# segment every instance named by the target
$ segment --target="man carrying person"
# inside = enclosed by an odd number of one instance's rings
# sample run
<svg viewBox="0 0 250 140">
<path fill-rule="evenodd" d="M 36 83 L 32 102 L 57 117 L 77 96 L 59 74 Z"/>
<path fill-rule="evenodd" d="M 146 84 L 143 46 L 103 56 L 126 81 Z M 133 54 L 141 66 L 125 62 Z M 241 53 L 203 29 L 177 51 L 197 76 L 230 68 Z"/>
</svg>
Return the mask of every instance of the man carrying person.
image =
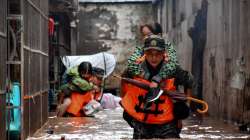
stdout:
<svg viewBox="0 0 250 140">
<path fill-rule="evenodd" d="M 61 117 L 63 116 L 68 108 L 72 102 L 72 92 L 77 92 L 83 94 L 84 94 L 89 91 L 100 91 L 100 88 L 91 82 L 89 82 L 89 81 L 92 76 L 92 67 L 91 63 L 87 62 L 83 62 L 78 66 L 74 67 L 68 70 L 66 74 L 66 79 L 67 83 L 61 86 L 61 93 L 59 97 L 59 101 L 60 105 L 58 105 L 58 116 Z"/>
<path fill-rule="evenodd" d="M 172 99 L 171 99 L 165 94 L 160 95 L 161 89 L 169 91 L 172 90 L 176 90 L 175 79 L 163 78 L 157 82 L 157 85 L 152 86 L 152 78 L 157 75 L 158 75 L 162 67 L 163 67 L 168 63 L 165 60 L 165 40 L 158 36 L 152 35 L 145 39 L 143 50 L 145 56 L 145 60 L 138 64 L 140 68 L 143 72 L 143 78 L 140 73 L 139 75 L 134 75 L 128 71 L 128 76 L 143 83 L 147 84 L 151 87 L 148 91 L 146 90 L 130 84 L 123 84 L 123 88 L 126 87 L 125 91 L 122 89 L 123 93 L 121 104 L 124 109 L 123 117 L 134 130 L 133 138 L 137 139 L 152 138 L 179 138 L 180 128 L 177 127 L 179 119 L 185 119 L 189 114 L 189 109 L 185 104 L 178 102 L 179 103 L 175 106 Z M 183 84 L 186 80 L 181 81 L 180 78 L 176 77 L 178 72 L 175 72 L 171 77 L 179 80 L 179 84 Z"/>
</svg>

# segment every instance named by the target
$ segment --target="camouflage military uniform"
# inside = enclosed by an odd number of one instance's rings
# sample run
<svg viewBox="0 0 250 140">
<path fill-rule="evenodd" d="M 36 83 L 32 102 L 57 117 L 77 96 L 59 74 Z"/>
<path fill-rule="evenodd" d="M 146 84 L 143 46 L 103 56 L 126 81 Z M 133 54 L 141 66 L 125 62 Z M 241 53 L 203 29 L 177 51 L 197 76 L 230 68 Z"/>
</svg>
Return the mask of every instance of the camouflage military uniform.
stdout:
<svg viewBox="0 0 250 140">
<path fill-rule="evenodd" d="M 164 79 L 175 78 L 175 82 L 176 86 L 182 85 L 186 88 L 192 88 L 192 77 L 190 73 L 184 70 L 179 66 L 176 56 L 176 52 L 173 46 L 169 43 L 165 44 L 160 37 L 159 41 L 157 38 L 150 38 L 145 41 L 144 48 L 137 47 L 135 53 L 129 58 L 128 63 L 128 69 L 124 74 L 131 78 L 134 76 L 139 76 L 146 80 L 153 81 L 160 83 Z M 133 138 L 136 139 L 160 138 L 179 138 L 179 135 L 181 128 L 177 127 L 177 123 L 179 119 L 185 119 L 189 114 L 189 109 L 184 102 L 175 102 L 173 110 L 174 120 L 170 122 L 162 124 L 149 124 L 142 122 L 138 121 L 125 111 L 124 110 L 123 117 L 134 130 Z M 164 47 L 167 52 L 169 57 L 169 61 L 162 61 L 158 66 L 153 68 L 150 64 L 146 61 L 137 62 L 138 59 L 143 56 L 143 50 L 151 50 L 154 46 L 156 50 L 164 50 Z M 156 44 L 152 41 L 156 40 L 157 42 Z M 150 93 L 150 89 L 147 94 L 148 96 Z"/>
</svg>

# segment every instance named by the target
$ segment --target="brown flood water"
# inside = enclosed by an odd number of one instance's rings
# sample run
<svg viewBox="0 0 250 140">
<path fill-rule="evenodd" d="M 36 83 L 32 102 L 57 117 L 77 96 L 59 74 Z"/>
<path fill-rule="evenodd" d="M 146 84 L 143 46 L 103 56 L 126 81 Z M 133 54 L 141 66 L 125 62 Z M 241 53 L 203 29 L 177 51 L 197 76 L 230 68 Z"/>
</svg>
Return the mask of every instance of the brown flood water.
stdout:
<svg viewBox="0 0 250 140">
<path fill-rule="evenodd" d="M 67 140 L 72 140 L 70 139 L 79 140 L 107 140 L 128 139 L 132 139 L 133 130 L 129 127 L 127 123 L 122 119 L 122 108 L 118 108 L 113 110 L 103 110 L 96 114 L 95 118 L 88 117 L 74 118 L 62 118 L 50 117 L 48 122 L 31 137 L 28 138 L 28 140 L 57 140 L 63 137 Z M 239 132 L 236 126 L 231 125 L 208 118 L 202 119 L 198 119 L 195 117 L 191 117 L 183 122 L 183 129 L 181 135 L 181 139 L 197 139 L 201 140 L 214 139 L 239 139 L 241 140 L 246 139 L 250 139 L 250 135 Z M 54 134 L 48 134 L 52 132 Z"/>
</svg>

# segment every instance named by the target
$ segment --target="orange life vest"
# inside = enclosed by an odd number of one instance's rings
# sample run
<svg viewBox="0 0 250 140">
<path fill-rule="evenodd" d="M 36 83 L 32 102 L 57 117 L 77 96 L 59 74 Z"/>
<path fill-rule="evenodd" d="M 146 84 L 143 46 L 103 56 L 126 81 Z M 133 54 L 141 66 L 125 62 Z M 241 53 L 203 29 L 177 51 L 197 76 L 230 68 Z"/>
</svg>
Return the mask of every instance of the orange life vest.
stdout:
<svg viewBox="0 0 250 140">
<path fill-rule="evenodd" d="M 83 93 L 73 92 L 71 94 L 71 103 L 67 109 L 67 112 L 72 114 L 77 117 L 78 117 L 82 116 L 81 111 L 82 108 L 86 105 L 93 99 L 97 100 L 98 101 L 100 99 L 101 93 L 94 93 L 91 91 L 85 93 L 81 94 Z"/>
<path fill-rule="evenodd" d="M 173 112 L 173 103 L 171 99 L 166 95 L 161 95 L 159 99 L 151 103 L 152 104 L 148 107 L 150 108 L 145 109 L 144 104 L 145 106 L 145 95 L 149 92 L 145 90 L 134 85 L 127 83 L 122 84 L 122 89 L 124 97 L 122 99 L 121 104 L 125 111 L 134 118 L 139 121 L 144 123 L 153 124 L 162 124 L 170 122 L 174 119 Z M 161 89 L 168 90 L 176 90 L 176 89 L 174 85 L 174 79 L 170 79 L 163 81 L 161 85 L 164 84 Z M 149 84 L 150 82 L 146 80 L 139 78 L 133 78 L 143 83 Z"/>
</svg>

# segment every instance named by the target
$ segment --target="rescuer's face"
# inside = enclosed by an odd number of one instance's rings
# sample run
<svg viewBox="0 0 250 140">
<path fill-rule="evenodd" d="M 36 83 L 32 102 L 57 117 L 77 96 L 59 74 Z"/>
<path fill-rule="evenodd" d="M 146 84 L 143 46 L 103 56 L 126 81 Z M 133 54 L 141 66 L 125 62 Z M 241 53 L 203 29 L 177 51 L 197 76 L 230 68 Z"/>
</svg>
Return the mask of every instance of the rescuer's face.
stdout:
<svg viewBox="0 0 250 140">
<path fill-rule="evenodd" d="M 154 50 L 155 49 L 151 49 L 146 51 L 145 52 L 146 57 L 145 58 L 150 65 L 155 68 L 159 65 L 164 58 L 164 51 Z"/>
</svg>

